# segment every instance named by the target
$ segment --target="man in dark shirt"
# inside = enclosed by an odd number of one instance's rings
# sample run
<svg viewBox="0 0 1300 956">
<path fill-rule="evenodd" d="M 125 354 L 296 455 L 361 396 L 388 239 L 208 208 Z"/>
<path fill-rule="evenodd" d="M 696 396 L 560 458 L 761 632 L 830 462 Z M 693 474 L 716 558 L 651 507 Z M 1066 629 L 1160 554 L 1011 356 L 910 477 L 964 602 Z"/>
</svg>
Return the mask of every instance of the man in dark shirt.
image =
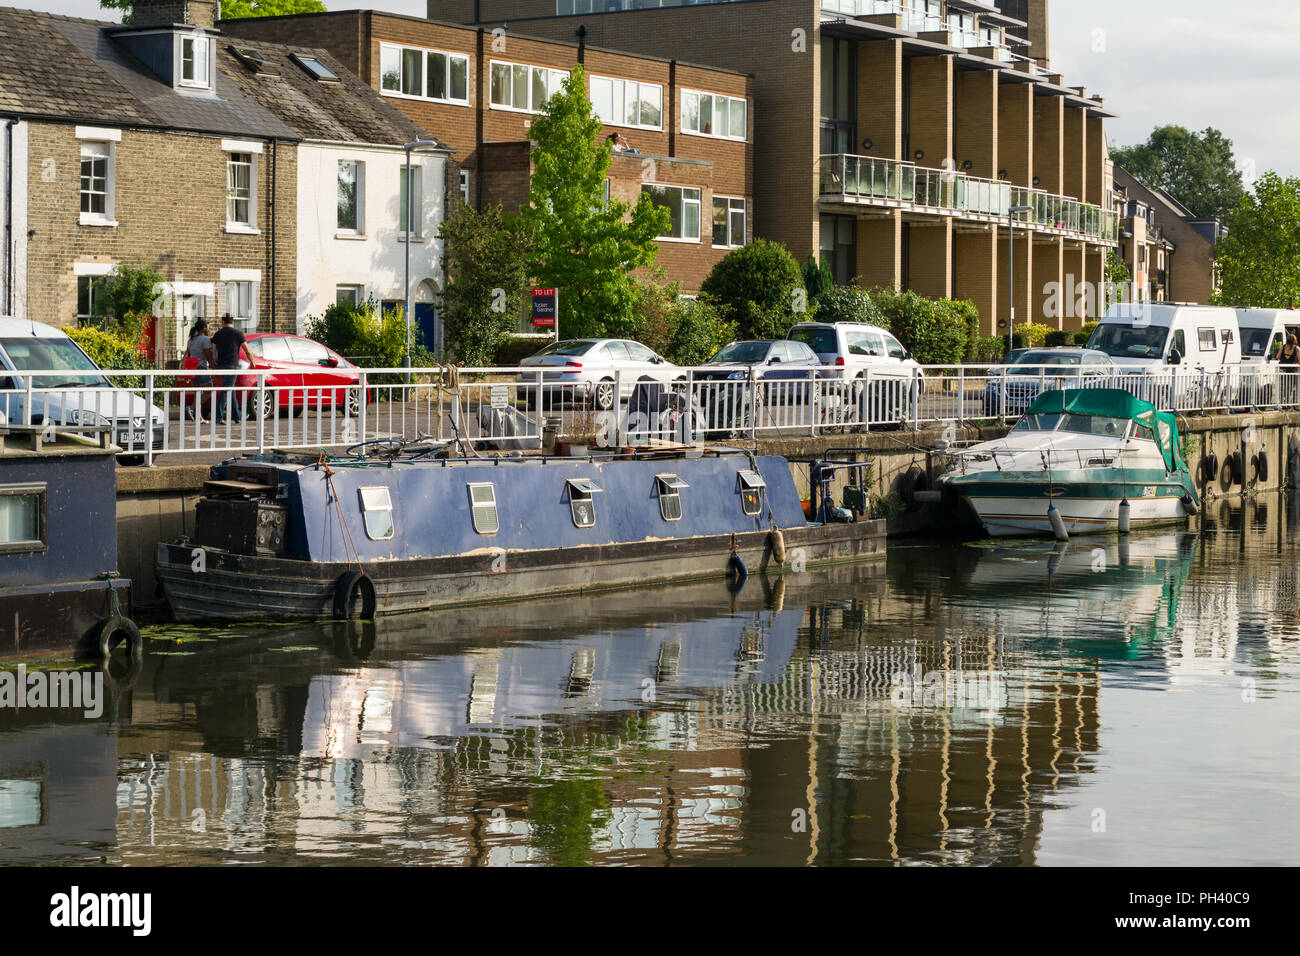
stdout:
<svg viewBox="0 0 1300 956">
<path fill-rule="evenodd" d="M 222 327 L 213 335 L 211 340 L 216 352 L 216 369 L 237 370 L 241 351 L 251 361 L 247 351 L 244 334 L 233 326 L 233 317 L 227 313 L 222 316 Z M 237 376 L 233 375 L 217 376 L 219 385 L 224 389 L 218 393 L 215 417 L 218 422 L 226 417 L 226 409 L 231 387 L 236 383 Z M 235 422 L 242 421 L 242 398 L 233 403 L 231 416 Z"/>
</svg>

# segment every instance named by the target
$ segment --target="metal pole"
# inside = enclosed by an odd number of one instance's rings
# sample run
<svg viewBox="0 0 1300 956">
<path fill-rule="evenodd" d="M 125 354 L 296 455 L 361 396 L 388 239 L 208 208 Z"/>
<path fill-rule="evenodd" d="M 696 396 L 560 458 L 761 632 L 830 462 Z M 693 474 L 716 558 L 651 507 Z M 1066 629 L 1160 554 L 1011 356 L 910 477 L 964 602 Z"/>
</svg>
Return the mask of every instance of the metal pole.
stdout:
<svg viewBox="0 0 1300 956">
<path fill-rule="evenodd" d="M 1008 216 L 1009 228 L 1009 286 L 1008 290 L 1009 302 L 1008 340 L 1007 355 L 1013 350 L 1014 344 L 1013 334 L 1014 330 L 1014 213 L 1009 212 Z"/>
<path fill-rule="evenodd" d="M 405 334 L 404 367 L 409 370 L 411 366 L 410 357 L 411 324 L 410 307 L 410 252 L 412 239 L 413 209 L 411 158 L 413 144 L 408 143 L 405 147 L 406 207 L 404 299 L 404 312 Z"/>
</svg>

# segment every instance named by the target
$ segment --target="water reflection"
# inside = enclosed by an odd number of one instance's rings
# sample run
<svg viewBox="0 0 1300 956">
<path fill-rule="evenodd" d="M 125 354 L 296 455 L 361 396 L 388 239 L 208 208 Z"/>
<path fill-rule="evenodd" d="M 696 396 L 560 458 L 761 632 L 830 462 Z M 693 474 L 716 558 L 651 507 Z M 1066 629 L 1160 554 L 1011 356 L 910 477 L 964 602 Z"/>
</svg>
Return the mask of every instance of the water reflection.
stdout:
<svg viewBox="0 0 1300 956">
<path fill-rule="evenodd" d="M 1051 545 L 894 544 L 887 562 L 750 583 L 737 597 L 714 583 L 395 618 L 370 626 L 160 630 L 142 672 L 116 686 L 112 717 L 96 722 L 0 712 L 0 861 L 73 861 L 162 864 L 219 862 L 783 864 L 1071 862 L 1090 854 L 1084 792 L 1125 776 L 1108 754 L 1154 730 L 1191 703 L 1192 718 L 1232 726 L 1243 680 L 1296 724 L 1297 510 L 1280 499 L 1266 498 L 1208 515 L 1190 531 Z M 1103 715 L 1132 707 L 1143 719 L 1112 730 Z M 1219 769 L 1255 770 L 1248 746 Z M 1175 825 L 1206 830 L 1193 805 Z"/>
</svg>

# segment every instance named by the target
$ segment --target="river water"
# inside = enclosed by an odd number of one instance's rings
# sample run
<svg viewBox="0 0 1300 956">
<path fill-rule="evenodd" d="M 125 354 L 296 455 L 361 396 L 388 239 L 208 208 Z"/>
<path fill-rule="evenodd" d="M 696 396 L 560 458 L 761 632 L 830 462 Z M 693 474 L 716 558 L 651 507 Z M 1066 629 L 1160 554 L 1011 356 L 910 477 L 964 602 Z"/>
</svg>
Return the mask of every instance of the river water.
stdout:
<svg viewBox="0 0 1300 956">
<path fill-rule="evenodd" d="M 853 864 L 1282 864 L 1300 859 L 1300 829 L 1292 804 L 1300 782 L 1300 511 L 1289 499 L 1215 505 L 1192 529 L 1054 545 L 891 541 L 887 561 L 750 581 L 734 596 L 719 582 L 407 616 L 363 625 L 148 629 L 149 651 L 138 673 L 109 675 L 106 714 L 94 720 L 70 711 L 0 711 L 0 862 L 143 864 Z"/>
</svg>

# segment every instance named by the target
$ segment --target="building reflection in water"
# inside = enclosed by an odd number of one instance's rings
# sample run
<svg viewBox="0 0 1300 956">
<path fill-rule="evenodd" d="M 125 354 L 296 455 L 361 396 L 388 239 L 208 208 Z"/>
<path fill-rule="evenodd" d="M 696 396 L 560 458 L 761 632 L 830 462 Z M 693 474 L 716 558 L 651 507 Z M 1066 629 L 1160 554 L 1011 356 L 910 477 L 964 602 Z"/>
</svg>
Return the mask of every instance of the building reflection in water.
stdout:
<svg viewBox="0 0 1300 956">
<path fill-rule="evenodd" d="M 1063 804 L 1096 763 L 1103 681 L 1134 681 L 1150 686 L 1202 679 L 1293 651 L 1297 631 L 1296 512 L 1272 500 L 1216 514 L 1199 531 L 1057 546 L 898 546 L 887 563 L 751 583 L 737 599 L 712 584 L 397 618 L 368 633 L 360 626 L 284 629 L 203 644 L 173 656 L 153 655 L 123 700 L 121 722 L 0 730 L 0 860 L 74 856 L 149 863 L 222 861 L 495 864 L 524 863 L 1034 863 L 1046 812 Z"/>
</svg>

